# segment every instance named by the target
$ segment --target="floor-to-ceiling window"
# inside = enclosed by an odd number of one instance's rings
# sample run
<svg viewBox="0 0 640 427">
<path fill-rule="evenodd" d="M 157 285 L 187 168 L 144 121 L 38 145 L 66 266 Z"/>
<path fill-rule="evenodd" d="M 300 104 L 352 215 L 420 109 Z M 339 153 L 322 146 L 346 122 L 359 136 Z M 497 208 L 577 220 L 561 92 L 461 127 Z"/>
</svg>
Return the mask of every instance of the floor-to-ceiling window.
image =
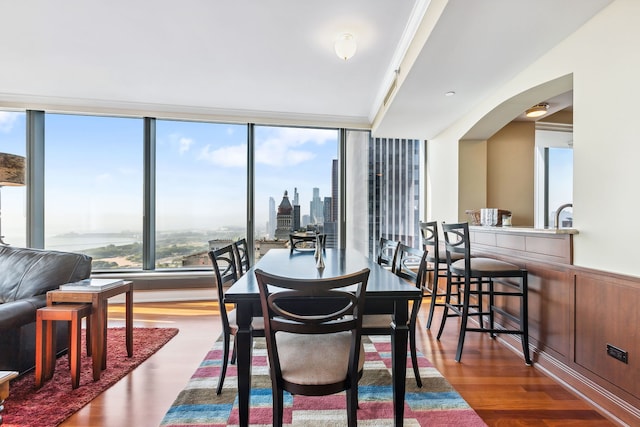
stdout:
<svg viewBox="0 0 640 427">
<path fill-rule="evenodd" d="M 416 140 L 385 138 L 370 138 L 368 153 L 369 159 L 369 246 L 371 254 L 375 254 L 378 240 L 382 237 L 392 240 L 400 241 L 409 246 L 418 247 L 420 243 L 419 225 L 420 193 L 420 164 L 422 141 Z"/>
<path fill-rule="evenodd" d="M 419 199 L 419 141 L 391 139 L 371 140 L 368 131 L 220 123 L 161 119 L 62 114 L 30 111 L 26 116 L 41 119 L 25 125 L 25 113 L 13 116 L 11 124 L 18 147 L 10 150 L 6 130 L 0 142 L 10 151 L 26 154 L 27 148 L 43 153 L 44 163 L 34 168 L 37 185 L 28 192 L 45 214 L 24 219 L 25 195 L 17 204 L 21 205 L 21 231 L 26 228 L 27 220 L 45 248 L 87 253 L 94 258 L 93 272 L 211 269 L 207 251 L 244 237 L 255 244 L 254 260 L 272 247 L 284 247 L 290 232 L 318 231 L 327 234 L 327 247 L 338 247 L 349 239 L 347 231 L 360 230 L 358 248 L 364 251 L 368 243 L 383 235 L 412 244 L 416 242 Z M 43 130 L 34 143 L 25 144 L 26 125 Z M 350 203 L 358 204 L 357 213 L 346 210 L 345 194 Z M 354 215 L 349 225 L 343 216 Z"/>
<path fill-rule="evenodd" d="M 11 160 L 18 160 L 24 166 L 23 159 L 26 155 L 25 135 L 26 131 L 26 116 L 25 112 L 0 111 L 0 160 L 0 168 L 8 168 L 12 170 L 0 169 L 0 241 L 16 246 L 24 246 L 26 242 L 26 187 L 13 178 L 6 174 L 15 174 L 15 165 Z M 4 160 L 8 164 L 1 164 Z M 17 159 L 13 156 L 21 157 Z"/>
<path fill-rule="evenodd" d="M 45 249 L 80 251 L 93 256 L 93 270 L 118 269 L 142 269 L 143 181 L 143 132 L 142 119 L 58 114 L 47 114 L 45 120 L 45 162 L 44 166 L 45 186 L 45 221 L 44 225 Z"/>
<path fill-rule="evenodd" d="M 272 247 L 282 246 L 286 242 L 290 231 L 311 230 L 327 233 L 327 247 L 337 247 L 338 225 L 338 130 L 290 127 L 255 126 L 255 195 L 254 204 L 255 244 L 258 249 L 257 257 Z"/>
<path fill-rule="evenodd" d="M 211 264 L 207 252 L 211 248 L 219 248 L 246 236 L 247 170 L 247 125 L 158 120 L 156 126 L 156 199 L 155 268 L 195 268 Z"/>
</svg>

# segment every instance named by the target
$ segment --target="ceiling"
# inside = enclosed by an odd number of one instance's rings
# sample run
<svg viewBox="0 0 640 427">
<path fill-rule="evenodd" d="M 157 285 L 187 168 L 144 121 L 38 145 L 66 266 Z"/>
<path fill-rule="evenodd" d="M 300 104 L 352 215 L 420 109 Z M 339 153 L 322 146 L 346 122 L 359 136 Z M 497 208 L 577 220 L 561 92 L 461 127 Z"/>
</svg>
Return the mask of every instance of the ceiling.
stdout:
<svg viewBox="0 0 640 427">
<path fill-rule="evenodd" d="M 0 1 L 0 108 L 22 108 L 166 117 L 371 128 L 398 68 L 399 85 L 374 127 L 376 135 L 429 138 L 438 133 L 592 17 L 612 0 L 431 0 L 326 0 L 321 3 L 295 0 L 277 0 L 246 2 L 213 0 L 158 0 L 151 2 L 124 0 L 68 0 L 59 3 L 48 0 Z M 352 32 L 358 44 L 356 55 L 348 61 L 340 60 L 333 51 L 334 40 L 344 31 Z M 445 97 L 446 91 L 456 91 L 456 96 Z"/>
</svg>

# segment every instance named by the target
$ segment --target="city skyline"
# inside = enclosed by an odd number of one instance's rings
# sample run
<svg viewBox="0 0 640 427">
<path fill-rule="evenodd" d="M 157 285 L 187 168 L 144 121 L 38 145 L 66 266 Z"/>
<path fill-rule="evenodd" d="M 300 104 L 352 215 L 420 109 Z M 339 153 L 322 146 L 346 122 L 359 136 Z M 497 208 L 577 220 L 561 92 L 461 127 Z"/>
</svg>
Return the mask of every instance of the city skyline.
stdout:
<svg viewBox="0 0 640 427">
<path fill-rule="evenodd" d="M 45 114 L 45 182 L 45 236 L 63 235 L 67 233 L 117 233 L 123 231 L 142 232 L 143 164 L 143 120 L 138 118 Z M 224 227 L 246 227 L 246 208 L 247 126 L 243 125 L 161 120 L 156 120 L 156 192 L 157 230 L 164 232 L 173 230 L 196 229 L 209 230 Z M 295 175 L 302 206 L 307 206 L 314 187 L 330 188 L 331 160 L 337 156 L 337 130 L 266 126 L 255 126 L 255 223 L 258 230 L 268 223 L 268 201 L 270 196 L 281 194 Z M 26 213 L 26 190 L 22 188 L 4 189 L 2 196 L 2 230 L 5 235 L 25 235 Z M 26 113 L 2 111 L 0 115 L 0 151 L 26 156 Z"/>
</svg>

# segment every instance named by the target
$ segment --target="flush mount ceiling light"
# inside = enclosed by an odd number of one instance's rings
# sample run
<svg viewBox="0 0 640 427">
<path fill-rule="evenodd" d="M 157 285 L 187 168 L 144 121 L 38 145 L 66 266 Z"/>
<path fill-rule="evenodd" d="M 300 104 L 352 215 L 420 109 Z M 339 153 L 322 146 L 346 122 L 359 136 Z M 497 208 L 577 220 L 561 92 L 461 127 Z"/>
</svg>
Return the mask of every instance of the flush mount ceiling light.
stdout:
<svg viewBox="0 0 640 427">
<path fill-rule="evenodd" d="M 334 45 L 335 52 L 337 56 L 345 61 L 353 57 L 356 52 L 357 46 L 355 39 L 351 33 L 344 33 L 339 36 Z"/>
<path fill-rule="evenodd" d="M 526 110 L 525 113 L 526 117 L 533 118 L 541 117 L 547 113 L 549 107 L 549 103 L 540 103 Z"/>
</svg>

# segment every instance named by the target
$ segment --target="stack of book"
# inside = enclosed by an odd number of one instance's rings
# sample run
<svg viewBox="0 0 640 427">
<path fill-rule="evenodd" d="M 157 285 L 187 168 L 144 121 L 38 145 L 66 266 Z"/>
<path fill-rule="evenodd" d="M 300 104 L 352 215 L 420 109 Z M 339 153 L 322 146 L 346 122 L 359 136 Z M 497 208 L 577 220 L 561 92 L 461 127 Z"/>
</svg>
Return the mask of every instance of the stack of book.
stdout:
<svg viewBox="0 0 640 427">
<path fill-rule="evenodd" d="M 59 289 L 66 291 L 103 291 L 115 287 L 124 283 L 124 280 L 116 279 L 106 279 L 90 278 L 79 281 L 60 285 Z"/>
</svg>

